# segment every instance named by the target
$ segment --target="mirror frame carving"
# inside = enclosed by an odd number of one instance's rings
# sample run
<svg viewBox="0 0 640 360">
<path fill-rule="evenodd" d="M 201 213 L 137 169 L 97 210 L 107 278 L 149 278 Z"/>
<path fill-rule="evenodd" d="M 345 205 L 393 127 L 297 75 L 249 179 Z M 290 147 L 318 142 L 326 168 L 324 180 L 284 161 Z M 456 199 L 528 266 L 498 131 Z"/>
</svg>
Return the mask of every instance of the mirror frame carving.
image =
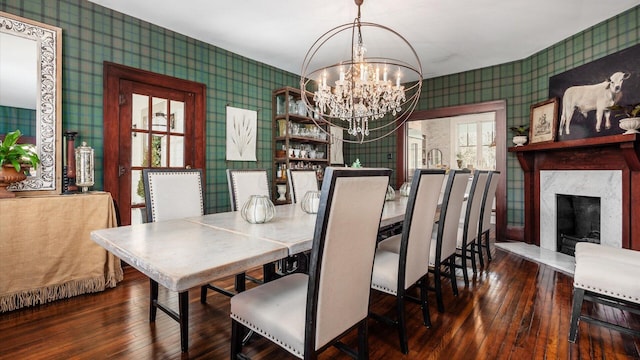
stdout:
<svg viewBox="0 0 640 360">
<path fill-rule="evenodd" d="M 61 103 L 62 93 L 61 89 L 62 53 L 62 28 L 56 27 L 0 11 L 0 32 L 14 35 L 36 41 L 38 50 L 38 70 L 39 87 L 36 112 L 36 146 L 41 162 L 36 171 L 35 176 L 30 176 L 24 181 L 11 185 L 10 190 L 22 192 L 26 195 L 30 195 L 28 191 L 38 191 L 32 195 L 40 195 L 47 192 L 60 194 L 62 181 L 61 127 Z"/>
</svg>

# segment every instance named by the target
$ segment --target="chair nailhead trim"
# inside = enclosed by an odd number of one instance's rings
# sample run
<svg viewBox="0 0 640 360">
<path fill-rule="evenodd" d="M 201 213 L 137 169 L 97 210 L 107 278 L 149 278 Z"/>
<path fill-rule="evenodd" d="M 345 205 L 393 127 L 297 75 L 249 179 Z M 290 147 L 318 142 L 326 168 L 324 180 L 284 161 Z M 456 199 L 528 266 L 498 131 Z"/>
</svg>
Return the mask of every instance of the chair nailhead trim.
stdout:
<svg viewBox="0 0 640 360">
<path fill-rule="evenodd" d="M 610 291 L 605 289 L 598 288 L 588 285 L 575 282 L 574 281 L 574 286 L 575 288 L 579 288 L 595 292 L 603 293 L 613 297 L 621 298 L 631 302 L 640 303 L 640 298 L 636 297 L 629 296 L 624 294 L 616 293 Z"/>
<path fill-rule="evenodd" d="M 283 347 L 293 354 L 302 359 L 304 355 L 289 345 L 276 338 L 272 335 L 248 321 L 244 319 L 233 313 L 231 313 L 231 318 L 241 323 L 245 326 L 250 328 L 254 331 Z"/>
<path fill-rule="evenodd" d="M 396 295 L 397 295 L 397 291 L 396 291 L 392 289 L 374 284 L 372 284 L 372 288 L 389 294 Z"/>
</svg>

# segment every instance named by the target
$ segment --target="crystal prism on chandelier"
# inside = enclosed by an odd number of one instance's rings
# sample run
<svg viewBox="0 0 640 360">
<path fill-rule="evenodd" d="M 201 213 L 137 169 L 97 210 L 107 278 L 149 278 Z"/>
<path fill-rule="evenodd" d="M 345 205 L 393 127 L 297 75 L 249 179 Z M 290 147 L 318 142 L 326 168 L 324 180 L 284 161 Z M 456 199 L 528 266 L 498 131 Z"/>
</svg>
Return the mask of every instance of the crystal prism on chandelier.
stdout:
<svg viewBox="0 0 640 360">
<path fill-rule="evenodd" d="M 316 111 L 323 122 L 342 128 L 357 140 L 342 139 L 345 142 L 356 142 L 360 143 L 374 141 L 392 133 L 404 123 L 415 107 L 420 95 L 422 83 L 422 71 L 420 61 L 413 47 L 397 32 L 381 25 L 360 21 L 360 7 L 363 0 L 355 0 L 359 13 L 353 23 L 341 25 L 330 30 L 318 39 L 307 53 L 301 70 L 301 91 L 312 91 L 310 98 L 302 97 L 309 111 Z M 380 56 L 380 50 L 372 56 L 367 56 L 367 50 L 363 41 L 363 29 L 368 30 L 367 35 L 376 34 L 370 37 L 377 43 L 384 43 L 402 47 L 402 49 L 381 49 L 393 56 Z M 336 40 L 345 40 L 350 31 L 350 59 L 335 59 L 335 50 L 343 46 L 336 46 Z M 327 62 L 331 65 L 317 65 L 323 61 Z M 400 80 L 405 80 L 404 86 Z"/>
<path fill-rule="evenodd" d="M 400 72 L 397 73 L 395 86 L 388 78 L 388 69 L 385 65 L 381 71 L 380 65 L 375 67 L 365 61 L 364 55 L 366 48 L 360 43 L 353 48 L 353 56 L 354 62 L 348 65 L 346 72 L 342 69 L 333 89 L 326 84 L 326 73 L 318 83 L 318 88 L 314 95 L 313 99 L 323 114 L 327 112 L 331 116 L 348 122 L 348 134 L 355 136 L 359 134 L 366 136 L 370 134 L 368 124 L 370 120 L 380 119 L 390 112 L 395 117 L 402 109 L 402 104 L 406 99 L 404 88 L 400 83 L 401 77 Z"/>
</svg>

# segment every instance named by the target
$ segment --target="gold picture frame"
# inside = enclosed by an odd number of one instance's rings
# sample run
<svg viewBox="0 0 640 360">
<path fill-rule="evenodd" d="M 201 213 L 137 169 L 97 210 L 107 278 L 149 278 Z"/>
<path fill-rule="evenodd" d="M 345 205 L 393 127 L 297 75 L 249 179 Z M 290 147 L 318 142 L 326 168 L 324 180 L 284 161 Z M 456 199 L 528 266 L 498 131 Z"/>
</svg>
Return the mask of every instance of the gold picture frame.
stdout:
<svg viewBox="0 0 640 360">
<path fill-rule="evenodd" d="M 556 131 L 558 119 L 559 99 L 557 98 L 551 98 L 551 99 L 531 105 L 530 115 L 529 144 L 548 142 L 554 142 L 556 138 Z"/>
</svg>

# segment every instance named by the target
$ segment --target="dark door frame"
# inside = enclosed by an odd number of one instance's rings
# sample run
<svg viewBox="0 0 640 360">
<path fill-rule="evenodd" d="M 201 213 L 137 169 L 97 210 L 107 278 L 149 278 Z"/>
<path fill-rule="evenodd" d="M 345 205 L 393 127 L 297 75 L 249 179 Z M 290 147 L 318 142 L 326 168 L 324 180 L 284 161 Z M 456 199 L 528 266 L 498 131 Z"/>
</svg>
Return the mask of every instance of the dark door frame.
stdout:
<svg viewBox="0 0 640 360">
<path fill-rule="evenodd" d="M 496 170 L 500 171 L 501 175 L 496 194 L 496 239 L 503 242 L 506 238 L 507 230 L 506 208 L 507 210 L 506 191 L 506 179 L 507 175 L 506 152 L 507 147 L 506 140 L 506 100 L 496 100 L 487 102 L 425 110 L 414 111 L 408 118 L 406 122 L 410 121 L 424 120 L 455 116 L 489 112 L 495 112 L 496 116 L 496 132 L 495 136 L 496 144 Z M 397 131 L 397 161 L 396 165 L 397 183 L 398 188 L 403 183 L 407 177 L 406 161 L 407 157 L 405 146 L 405 141 L 407 130 L 406 123 Z"/>
<path fill-rule="evenodd" d="M 105 61 L 103 65 L 103 133 L 104 139 L 103 162 L 104 190 L 111 193 L 113 199 L 119 198 L 119 191 L 118 180 L 120 176 L 119 163 L 120 142 L 111 140 L 119 138 L 119 112 L 122 99 L 120 95 L 120 81 L 125 80 L 192 93 L 195 99 L 195 124 L 199 124 L 194 130 L 194 141 L 196 145 L 193 156 L 194 160 L 193 167 L 205 169 L 205 160 L 206 86 L 203 84 L 126 66 Z"/>
</svg>

